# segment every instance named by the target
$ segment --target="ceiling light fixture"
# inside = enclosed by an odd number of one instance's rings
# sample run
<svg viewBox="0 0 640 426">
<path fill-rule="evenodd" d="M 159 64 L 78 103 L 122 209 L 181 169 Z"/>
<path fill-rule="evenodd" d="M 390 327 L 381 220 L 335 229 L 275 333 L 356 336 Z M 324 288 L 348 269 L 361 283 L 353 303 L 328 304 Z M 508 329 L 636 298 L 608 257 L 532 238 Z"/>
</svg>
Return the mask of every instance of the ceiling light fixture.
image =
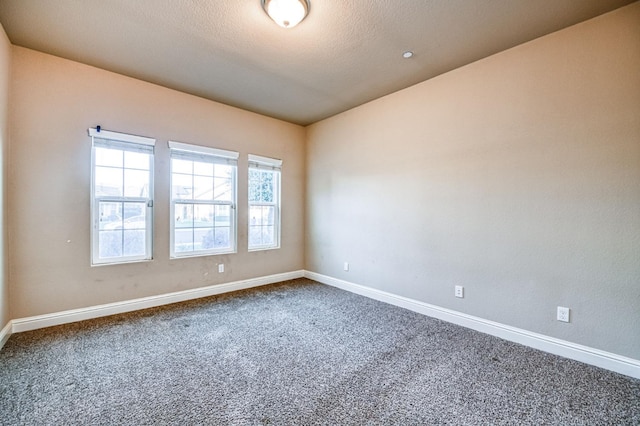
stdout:
<svg viewBox="0 0 640 426">
<path fill-rule="evenodd" d="M 263 8 L 270 18 L 280 26 L 286 28 L 292 28 L 301 22 L 309 13 L 310 5 L 308 0 L 261 0 Z"/>
<path fill-rule="evenodd" d="M 414 56 L 412 55 L 414 55 L 412 51 L 406 51 L 402 54 L 403 58 L 408 59 L 412 57 Z"/>
</svg>

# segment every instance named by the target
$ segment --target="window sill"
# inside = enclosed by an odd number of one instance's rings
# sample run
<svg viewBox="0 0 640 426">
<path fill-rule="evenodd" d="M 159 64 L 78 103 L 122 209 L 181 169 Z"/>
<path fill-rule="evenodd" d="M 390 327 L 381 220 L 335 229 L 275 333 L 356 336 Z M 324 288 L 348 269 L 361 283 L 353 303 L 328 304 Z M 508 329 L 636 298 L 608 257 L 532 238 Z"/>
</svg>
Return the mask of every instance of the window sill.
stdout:
<svg viewBox="0 0 640 426">
<path fill-rule="evenodd" d="M 177 256 L 172 254 L 171 256 L 170 254 L 170 260 L 176 260 L 192 258 L 197 257 L 202 257 L 215 256 L 233 254 L 237 254 L 237 250 L 232 250 L 234 251 L 214 252 L 204 252 L 185 254 Z"/>
<path fill-rule="evenodd" d="M 252 248 L 248 249 L 248 252 L 254 252 L 263 251 L 276 250 L 281 248 L 279 244 L 278 246 L 260 247 Z"/>
<path fill-rule="evenodd" d="M 122 265 L 151 262 L 155 259 L 152 258 L 150 259 L 128 260 L 112 262 L 93 263 L 89 266 L 94 267 L 111 266 Z"/>
</svg>

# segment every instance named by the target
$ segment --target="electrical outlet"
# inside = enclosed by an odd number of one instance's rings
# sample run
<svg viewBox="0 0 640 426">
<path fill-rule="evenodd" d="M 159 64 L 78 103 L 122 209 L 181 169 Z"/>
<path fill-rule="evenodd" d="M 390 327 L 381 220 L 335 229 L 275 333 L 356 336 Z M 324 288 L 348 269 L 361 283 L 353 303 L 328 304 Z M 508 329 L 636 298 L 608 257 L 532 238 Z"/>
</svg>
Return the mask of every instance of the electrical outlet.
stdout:
<svg viewBox="0 0 640 426">
<path fill-rule="evenodd" d="M 464 297 L 464 288 L 465 287 L 456 285 L 455 288 L 455 297 L 462 298 Z"/>
<path fill-rule="evenodd" d="M 570 322 L 570 308 L 558 306 L 557 309 L 557 320 L 559 321 L 566 322 Z"/>
<path fill-rule="evenodd" d="M 223 273 L 224 271 L 224 264 L 218 264 L 218 273 Z"/>
<path fill-rule="evenodd" d="M 344 266 L 343 267 L 344 271 L 349 271 L 349 264 L 348 262 L 344 262 Z"/>
</svg>

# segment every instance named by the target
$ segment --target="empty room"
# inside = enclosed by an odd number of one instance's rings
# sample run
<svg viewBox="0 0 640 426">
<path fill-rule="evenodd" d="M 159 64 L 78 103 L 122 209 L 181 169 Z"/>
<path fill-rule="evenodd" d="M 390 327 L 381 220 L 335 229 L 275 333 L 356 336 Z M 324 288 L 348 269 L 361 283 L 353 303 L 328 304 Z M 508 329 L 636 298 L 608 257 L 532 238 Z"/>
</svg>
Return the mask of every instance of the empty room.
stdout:
<svg viewBox="0 0 640 426">
<path fill-rule="evenodd" d="M 485 425 L 640 425 L 640 1 L 618 0 L 349 0 L 0 0 L 0 425 L 210 424 L 215 425 Z"/>
</svg>

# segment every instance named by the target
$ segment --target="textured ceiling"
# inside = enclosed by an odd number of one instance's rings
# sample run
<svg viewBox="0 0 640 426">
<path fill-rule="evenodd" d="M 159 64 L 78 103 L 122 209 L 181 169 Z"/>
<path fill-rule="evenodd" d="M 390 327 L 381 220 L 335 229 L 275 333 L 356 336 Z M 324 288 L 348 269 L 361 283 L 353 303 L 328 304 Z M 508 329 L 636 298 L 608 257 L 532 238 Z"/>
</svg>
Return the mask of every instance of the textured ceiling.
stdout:
<svg viewBox="0 0 640 426">
<path fill-rule="evenodd" d="M 256 0 L 0 0 L 0 21 L 13 44 L 52 54 L 291 122 L 306 125 L 506 49 L 631 3 L 627 0 L 312 0 L 310 15 L 294 29 L 283 29 L 270 20 Z M 409 60 L 401 58 L 404 50 L 412 50 L 416 55 Z"/>
</svg>

